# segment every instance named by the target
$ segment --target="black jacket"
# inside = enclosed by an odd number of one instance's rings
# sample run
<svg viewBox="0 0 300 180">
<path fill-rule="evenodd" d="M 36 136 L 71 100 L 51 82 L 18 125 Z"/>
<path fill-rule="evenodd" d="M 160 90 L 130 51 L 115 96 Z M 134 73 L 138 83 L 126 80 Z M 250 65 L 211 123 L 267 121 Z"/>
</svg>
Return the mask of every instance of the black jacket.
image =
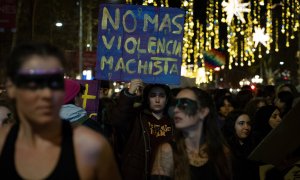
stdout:
<svg viewBox="0 0 300 180">
<path fill-rule="evenodd" d="M 134 104 L 136 97 L 129 94 L 127 90 L 120 92 L 119 101 L 113 110 L 112 119 L 112 124 L 116 130 L 118 139 L 117 142 L 117 148 L 115 145 L 115 149 L 120 156 L 120 162 L 121 172 L 124 180 L 142 180 L 147 179 L 150 173 L 152 164 L 151 156 L 153 155 L 155 151 L 153 147 L 151 147 L 150 140 L 150 135 L 147 129 L 147 124 L 149 120 L 155 118 L 150 111 L 142 106 L 135 108 Z M 170 123 L 172 127 L 172 135 L 174 130 L 173 124 L 170 119 Z M 167 139 L 166 141 L 170 140 L 171 136 Z"/>
</svg>

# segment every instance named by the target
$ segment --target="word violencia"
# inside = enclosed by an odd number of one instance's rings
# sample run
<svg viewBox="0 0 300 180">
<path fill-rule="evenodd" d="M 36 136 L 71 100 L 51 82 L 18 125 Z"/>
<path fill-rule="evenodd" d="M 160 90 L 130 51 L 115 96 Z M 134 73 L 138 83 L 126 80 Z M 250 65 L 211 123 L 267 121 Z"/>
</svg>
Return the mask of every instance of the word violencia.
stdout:
<svg viewBox="0 0 300 180">
<path fill-rule="evenodd" d="M 136 6 L 132 10 L 132 6 L 128 6 L 114 7 L 110 6 L 106 7 L 104 6 L 100 11 L 99 25 L 98 29 L 99 33 L 98 39 L 99 43 L 98 49 L 99 51 L 97 68 L 99 68 L 101 75 L 106 77 L 108 73 L 121 72 L 126 76 L 126 74 L 131 75 L 135 74 L 138 75 L 152 75 L 157 76 L 180 75 L 180 69 L 182 57 L 182 38 L 184 17 L 184 13 L 174 10 L 169 9 L 165 10 L 160 10 Z"/>
<path fill-rule="evenodd" d="M 139 38 L 131 37 L 127 38 L 124 43 L 123 45 L 122 42 L 122 36 L 118 36 L 116 42 L 115 40 L 115 36 L 114 36 L 108 40 L 103 34 L 102 37 L 103 43 L 106 49 L 108 50 L 112 49 L 113 45 L 116 45 L 116 49 L 119 50 L 122 48 L 126 53 L 131 54 L 135 54 L 136 52 L 140 54 L 151 54 L 153 55 L 166 53 L 168 55 L 175 55 L 179 57 L 181 57 L 182 53 L 181 54 L 182 47 L 181 43 L 176 40 L 167 40 L 164 38 L 149 37 L 146 47 L 148 48 L 142 48 L 140 36 Z"/>
</svg>

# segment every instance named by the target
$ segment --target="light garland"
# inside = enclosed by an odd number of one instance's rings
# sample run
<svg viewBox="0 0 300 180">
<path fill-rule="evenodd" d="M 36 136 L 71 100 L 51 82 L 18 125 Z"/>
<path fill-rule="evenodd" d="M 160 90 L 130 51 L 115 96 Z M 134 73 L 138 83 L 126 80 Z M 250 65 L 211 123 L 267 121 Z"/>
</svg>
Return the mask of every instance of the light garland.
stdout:
<svg viewBox="0 0 300 180">
<path fill-rule="evenodd" d="M 197 77 L 197 73 L 199 72 L 199 68 L 204 67 L 204 63 L 203 52 L 207 51 L 213 48 L 217 49 L 220 48 L 226 49 L 229 55 L 227 67 L 231 69 L 235 66 L 250 66 L 258 59 L 262 60 L 265 55 L 271 53 L 277 53 L 280 49 L 279 45 L 283 39 L 286 46 L 289 47 L 292 41 L 300 30 L 299 22 L 300 8 L 300 0 L 283 0 L 279 3 L 274 4 L 274 0 L 253 0 L 243 3 L 243 0 L 227 0 L 222 2 L 220 6 L 220 0 L 210 0 L 206 1 L 206 18 L 203 24 L 199 20 L 194 18 L 194 3 L 199 2 L 192 0 L 181 0 L 181 8 L 185 9 L 186 13 L 184 28 L 182 64 L 186 76 Z M 169 0 L 143 0 L 143 5 L 147 5 L 169 7 Z M 225 37 L 219 32 L 225 25 L 227 35 Z M 213 70 L 209 70 L 208 80 L 212 79 L 212 74 Z M 126 0 L 127 3 L 132 4 L 133 0 Z M 203 74 L 203 68 L 200 73 Z"/>
</svg>

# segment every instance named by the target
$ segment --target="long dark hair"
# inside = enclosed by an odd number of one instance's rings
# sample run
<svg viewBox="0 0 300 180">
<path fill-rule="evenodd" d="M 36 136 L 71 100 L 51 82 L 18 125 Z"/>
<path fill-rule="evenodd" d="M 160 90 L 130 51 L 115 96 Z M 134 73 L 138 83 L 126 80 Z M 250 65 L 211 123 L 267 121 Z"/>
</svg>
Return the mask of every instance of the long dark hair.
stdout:
<svg viewBox="0 0 300 180">
<path fill-rule="evenodd" d="M 285 105 L 283 109 L 283 110 L 280 111 L 281 115 L 281 117 L 283 117 L 292 109 L 292 105 L 294 100 L 294 97 L 292 93 L 288 91 L 282 91 L 280 92 L 279 92 L 277 96 L 278 96 L 278 100 L 279 98 L 281 102 L 285 103 Z"/>
<path fill-rule="evenodd" d="M 257 112 L 255 115 L 255 117 L 253 125 L 253 135 L 255 139 L 255 143 L 258 144 L 272 129 L 272 128 L 269 123 L 269 120 L 274 111 L 277 109 L 279 110 L 276 106 L 272 105 L 266 105 L 268 106 L 261 107 Z"/>
<path fill-rule="evenodd" d="M 225 121 L 225 123 L 222 129 L 223 134 L 227 142 L 231 148 L 232 153 L 239 157 L 246 156 L 248 155 L 253 148 L 254 147 L 254 143 L 252 138 L 251 137 L 252 130 L 251 130 L 249 135 L 247 138 L 243 139 L 244 147 L 245 145 L 244 152 L 240 152 L 240 143 L 235 130 L 235 124 L 238 118 L 242 115 L 248 115 L 249 117 L 250 118 L 249 114 L 248 114 L 244 111 L 240 110 L 235 110 L 230 113 L 229 114 Z"/>
<path fill-rule="evenodd" d="M 205 118 L 203 124 L 203 133 L 201 142 L 207 145 L 205 150 L 208 155 L 209 162 L 212 164 L 219 179 L 227 180 L 231 179 L 231 167 L 229 159 L 226 154 L 225 149 L 227 145 L 217 124 L 217 114 L 215 106 L 212 97 L 205 91 L 195 87 L 189 87 L 181 90 L 187 89 L 192 91 L 196 95 L 198 103 L 200 106 L 200 108 L 209 108 L 209 114 Z M 176 146 L 174 150 L 174 178 L 177 180 L 185 179 L 190 179 L 189 166 L 189 162 L 186 150 L 184 139 L 182 132 L 177 132 L 175 136 Z"/>
</svg>

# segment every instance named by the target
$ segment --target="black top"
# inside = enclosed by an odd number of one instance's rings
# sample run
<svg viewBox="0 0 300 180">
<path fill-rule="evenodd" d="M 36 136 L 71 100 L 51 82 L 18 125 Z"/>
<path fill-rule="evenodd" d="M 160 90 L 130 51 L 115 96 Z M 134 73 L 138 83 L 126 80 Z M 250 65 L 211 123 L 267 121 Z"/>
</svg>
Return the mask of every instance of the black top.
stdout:
<svg viewBox="0 0 300 180">
<path fill-rule="evenodd" d="M 205 165 L 199 167 L 191 165 L 190 166 L 190 170 L 191 180 L 197 180 L 201 179 L 202 180 L 218 180 L 218 178 L 217 174 L 214 170 L 209 160 L 208 162 L 204 164 Z"/>
<path fill-rule="evenodd" d="M 79 179 L 79 175 L 77 169 L 74 151 L 73 140 L 72 136 L 73 136 L 72 128 L 69 122 L 63 120 L 62 127 L 62 137 L 63 135 L 61 146 L 61 151 L 59 159 L 57 164 L 55 168 L 46 179 L 70 179 L 74 180 Z M 6 139 L 2 152 L 0 156 L 0 176 L 9 179 L 24 179 L 18 173 L 16 169 L 15 162 L 15 145 L 18 134 L 19 128 L 19 124 L 15 124 L 11 129 Z"/>
<path fill-rule="evenodd" d="M 216 171 L 214 166 L 213 165 L 209 159 L 204 165 L 197 167 L 198 166 L 189 165 L 190 175 L 190 179 L 193 180 L 200 180 L 198 179 L 205 180 L 217 180 L 219 179 Z M 177 148 L 176 146 L 176 142 L 172 141 L 169 142 L 171 146 L 173 151 Z"/>
</svg>

